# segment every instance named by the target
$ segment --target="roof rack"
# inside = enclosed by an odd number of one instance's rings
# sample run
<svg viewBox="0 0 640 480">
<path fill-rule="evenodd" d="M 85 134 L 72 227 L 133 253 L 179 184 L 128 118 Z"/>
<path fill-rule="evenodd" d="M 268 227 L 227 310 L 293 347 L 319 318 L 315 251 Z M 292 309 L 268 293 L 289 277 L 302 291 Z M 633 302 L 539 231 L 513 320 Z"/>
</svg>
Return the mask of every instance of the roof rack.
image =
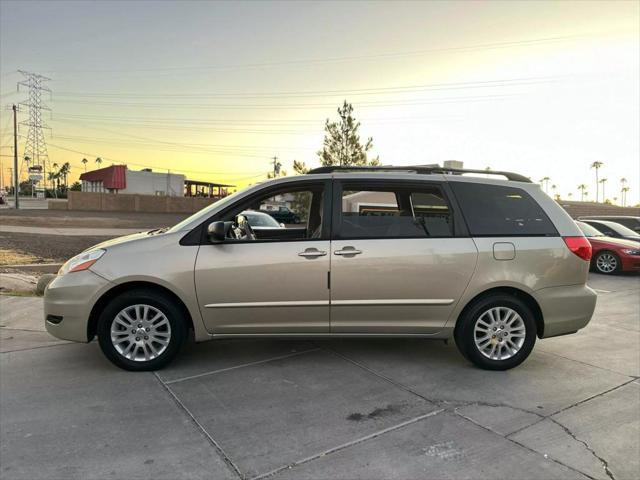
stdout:
<svg viewBox="0 0 640 480">
<path fill-rule="evenodd" d="M 461 175 L 467 173 L 495 175 L 503 176 L 512 181 L 516 181 L 528 183 L 532 183 L 531 179 L 522 175 L 512 172 L 488 170 L 466 169 L 447 168 L 434 165 L 429 165 L 421 166 L 416 166 L 325 166 L 316 168 L 309 171 L 308 174 L 323 174 L 337 172 L 361 172 L 384 171 L 392 171 L 411 172 L 419 174 L 448 174 Z"/>
</svg>

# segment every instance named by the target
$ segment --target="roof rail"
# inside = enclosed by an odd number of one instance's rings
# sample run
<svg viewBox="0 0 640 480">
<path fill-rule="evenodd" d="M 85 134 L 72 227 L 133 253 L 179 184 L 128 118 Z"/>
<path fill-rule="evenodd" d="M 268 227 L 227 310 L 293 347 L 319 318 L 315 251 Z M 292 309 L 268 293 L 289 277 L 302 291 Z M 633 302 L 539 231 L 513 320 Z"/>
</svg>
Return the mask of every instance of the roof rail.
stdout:
<svg viewBox="0 0 640 480">
<path fill-rule="evenodd" d="M 421 166 L 416 166 L 325 166 L 316 168 L 309 171 L 308 174 L 321 174 L 337 172 L 355 172 L 392 171 L 411 172 L 419 174 L 448 174 L 461 175 L 467 173 L 495 175 L 505 176 L 509 181 L 516 181 L 528 183 L 532 183 L 531 179 L 522 175 L 512 172 L 488 170 L 466 169 L 447 168 L 436 165 L 427 165 Z"/>
</svg>

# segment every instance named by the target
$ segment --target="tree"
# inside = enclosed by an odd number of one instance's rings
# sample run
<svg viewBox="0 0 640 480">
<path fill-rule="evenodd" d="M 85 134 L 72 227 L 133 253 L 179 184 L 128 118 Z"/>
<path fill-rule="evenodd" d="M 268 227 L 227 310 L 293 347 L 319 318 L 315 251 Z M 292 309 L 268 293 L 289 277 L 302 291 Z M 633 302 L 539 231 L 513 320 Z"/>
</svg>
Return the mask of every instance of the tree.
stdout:
<svg viewBox="0 0 640 480">
<path fill-rule="evenodd" d="M 97 157 L 95 160 L 95 162 L 99 167 L 102 163 L 104 161 L 100 158 L 102 157 Z"/>
<path fill-rule="evenodd" d="M 550 180 L 550 177 L 546 176 L 542 178 L 540 182 L 544 187 L 546 193 L 548 193 L 548 184 Z"/>
<path fill-rule="evenodd" d="M 630 187 L 626 186 L 622 188 L 621 191 L 622 199 L 621 197 L 623 207 L 626 206 L 627 193 L 630 189 Z"/>
<path fill-rule="evenodd" d="M 69 188 L 69 190 L 74 191 L 81 191 L 82 187 L 81 183 L 79 181 L 75 181 Z"/>
<path fill-rule="evenodd" d="M 372 138 L 368 138 L 364 145 L 361 144 L 358 132 L 360 125 L 353 115 L 353 106 L 345 101 L 342 106 L 338 108 L 337 112 L 340 118 L 338 122 L 331 122 L 328 118 L 325 123 L 325 137 L 323 143 L 323 148 L 317 154 L 320 160 L 321 166 L 363 166 L 370 165 L 374 166 L 380 164 L 378 157 L 369 161 L 366 154 L 373 146 Z"/>
<path fill-rule="evenodd" d="M 577 187 L 579 191 L 580 189 L 581 195 L 581 201 L 584 201 L 584 198 L 587 193 L 586 192 L 587 187 L 585 184 L 581 184 Z"/>
<path fill-rule="evenodd" d="M 594 161 L 591 165 L 591 168 L 595 169 L 596 183 L 596 202 L 598 202 L 599 184 L 599 175 L 598 173 L 600 168 L 603 166 L 603 162 L 598 161 Z"/>
<path fill-rule="evenodd" d="M 47 173 L 47 178 L 52 186 L 55 188 L 53 188 L 54 192 L 54 195 L 57 199 L 58 186 L 56 186 L 56 182 L 57 183 L 60 176 L 59 172 L 57 172 L 52 170 Z"/>
<path fill-rule="evenodd" d="M 59 171 L 59 173 L 63 179 L 65 189 L 69 188 L 68 187 L 68 176 L 70 172 L 71 168 L 69 162 L 65 162 L 62 166 Z"/>
<path fill-rule="evenodd" d="M 606 201 L 605 190 L 605 183 L 607 182 L 607 178 L 603 178 L 599 180 L 599 182 L 602 186 L 602 199 L 604 203 Z"/>
<path fill-rule="evenodd" d="M 80 161 L 83 163 L 85 172 L 85 174 L 87 170 L 87 166 L 88 160 L 86 158 L 84 158 Z"/>
</svg>

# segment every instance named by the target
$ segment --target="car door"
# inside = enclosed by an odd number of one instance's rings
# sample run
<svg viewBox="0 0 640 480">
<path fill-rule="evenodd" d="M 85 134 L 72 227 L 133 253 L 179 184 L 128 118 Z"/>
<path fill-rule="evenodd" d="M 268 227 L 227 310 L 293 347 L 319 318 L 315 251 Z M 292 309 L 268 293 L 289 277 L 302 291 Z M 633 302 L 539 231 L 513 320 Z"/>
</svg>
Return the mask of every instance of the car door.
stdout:
<svg viewBox="0 0 640 480">
<path fill-rule="evenodd" d="M 305 228 L 299 228 L 299 237 L 285 236 L 281 238 L 250 241 L 229 240 L 214 245 L 206 241 L 200 246 L 196 260 L 194 277 L 199 305 L 207 329 L 212 333 L 225 334 L 304 333 L 327 333 L 329 329 L 329 297 L 328 278 L 330 257 L 329 223 L 322 212 L 330 212 L 330 181 L 305 182 L 297 181 L 291 186 L 257 193 L 251 199 L 241 200 L 210 221 L 229 221 L 238 213 L 248 209 L 260 210 L 261 203 L 267 199 L 292 205 L 305 223 Z"/>
<path fill-rule="evenodd" d="M 429 334 L 441 330 L 470 280 L 477 259 L 477 250 L 473 241 L 466 236 L 461 218 L 453 208 L 443 186 L 438 183 L 419 182 L 414 184 L 370 181 L 366 182 L 345 180 L 334 184 L 333 236 L 331 266 L 331 333 L 362 333 Z"/>
</svg>

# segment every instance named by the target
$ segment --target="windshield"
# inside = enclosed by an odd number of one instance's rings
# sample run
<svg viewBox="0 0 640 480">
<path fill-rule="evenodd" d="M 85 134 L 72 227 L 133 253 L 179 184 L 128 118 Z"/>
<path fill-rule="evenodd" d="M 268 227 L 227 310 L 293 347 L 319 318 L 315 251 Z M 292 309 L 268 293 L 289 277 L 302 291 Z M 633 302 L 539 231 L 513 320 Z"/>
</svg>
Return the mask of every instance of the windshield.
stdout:
<svg viewBox="0 0 640 480">
<path fill-rule="evenodd" d="M 224 205 L 231 201 L 244 192 L 244 191 L 250 187 L 245 188 L 237 191 L 232 194 L 220 199 L 216 201 L 210 205 L 196 212 L 180 222 L 170 228 L 167 232 L 173 233 L 181 230 L 199 217 L 205 215 L 212 210 L 219 207 Z"/>
<path fill-rule="evenodd" d="M 251 227 L 265 227 L 280 228 L 279 224 L 274 218 L 269 215 L 253 211 L 246 211 L 241 214 L 245 215 Z"/>
<path fill-rule="evenodd" d="M 602 225 L 606 226 L 620 235 L 624 237 L 636 237 L 640 238 L 640 234 L 634 231 L 623 225 L 614 222 L 608 221 L 601 221 Z"/>
<path fill-rule="evenodd" d="M 576 222 L 576 223 L 586 237 L 604 237 L 604 235 L 599 231 L 595 228 L 589 225 L 582 222 Z"/>
</svg>

